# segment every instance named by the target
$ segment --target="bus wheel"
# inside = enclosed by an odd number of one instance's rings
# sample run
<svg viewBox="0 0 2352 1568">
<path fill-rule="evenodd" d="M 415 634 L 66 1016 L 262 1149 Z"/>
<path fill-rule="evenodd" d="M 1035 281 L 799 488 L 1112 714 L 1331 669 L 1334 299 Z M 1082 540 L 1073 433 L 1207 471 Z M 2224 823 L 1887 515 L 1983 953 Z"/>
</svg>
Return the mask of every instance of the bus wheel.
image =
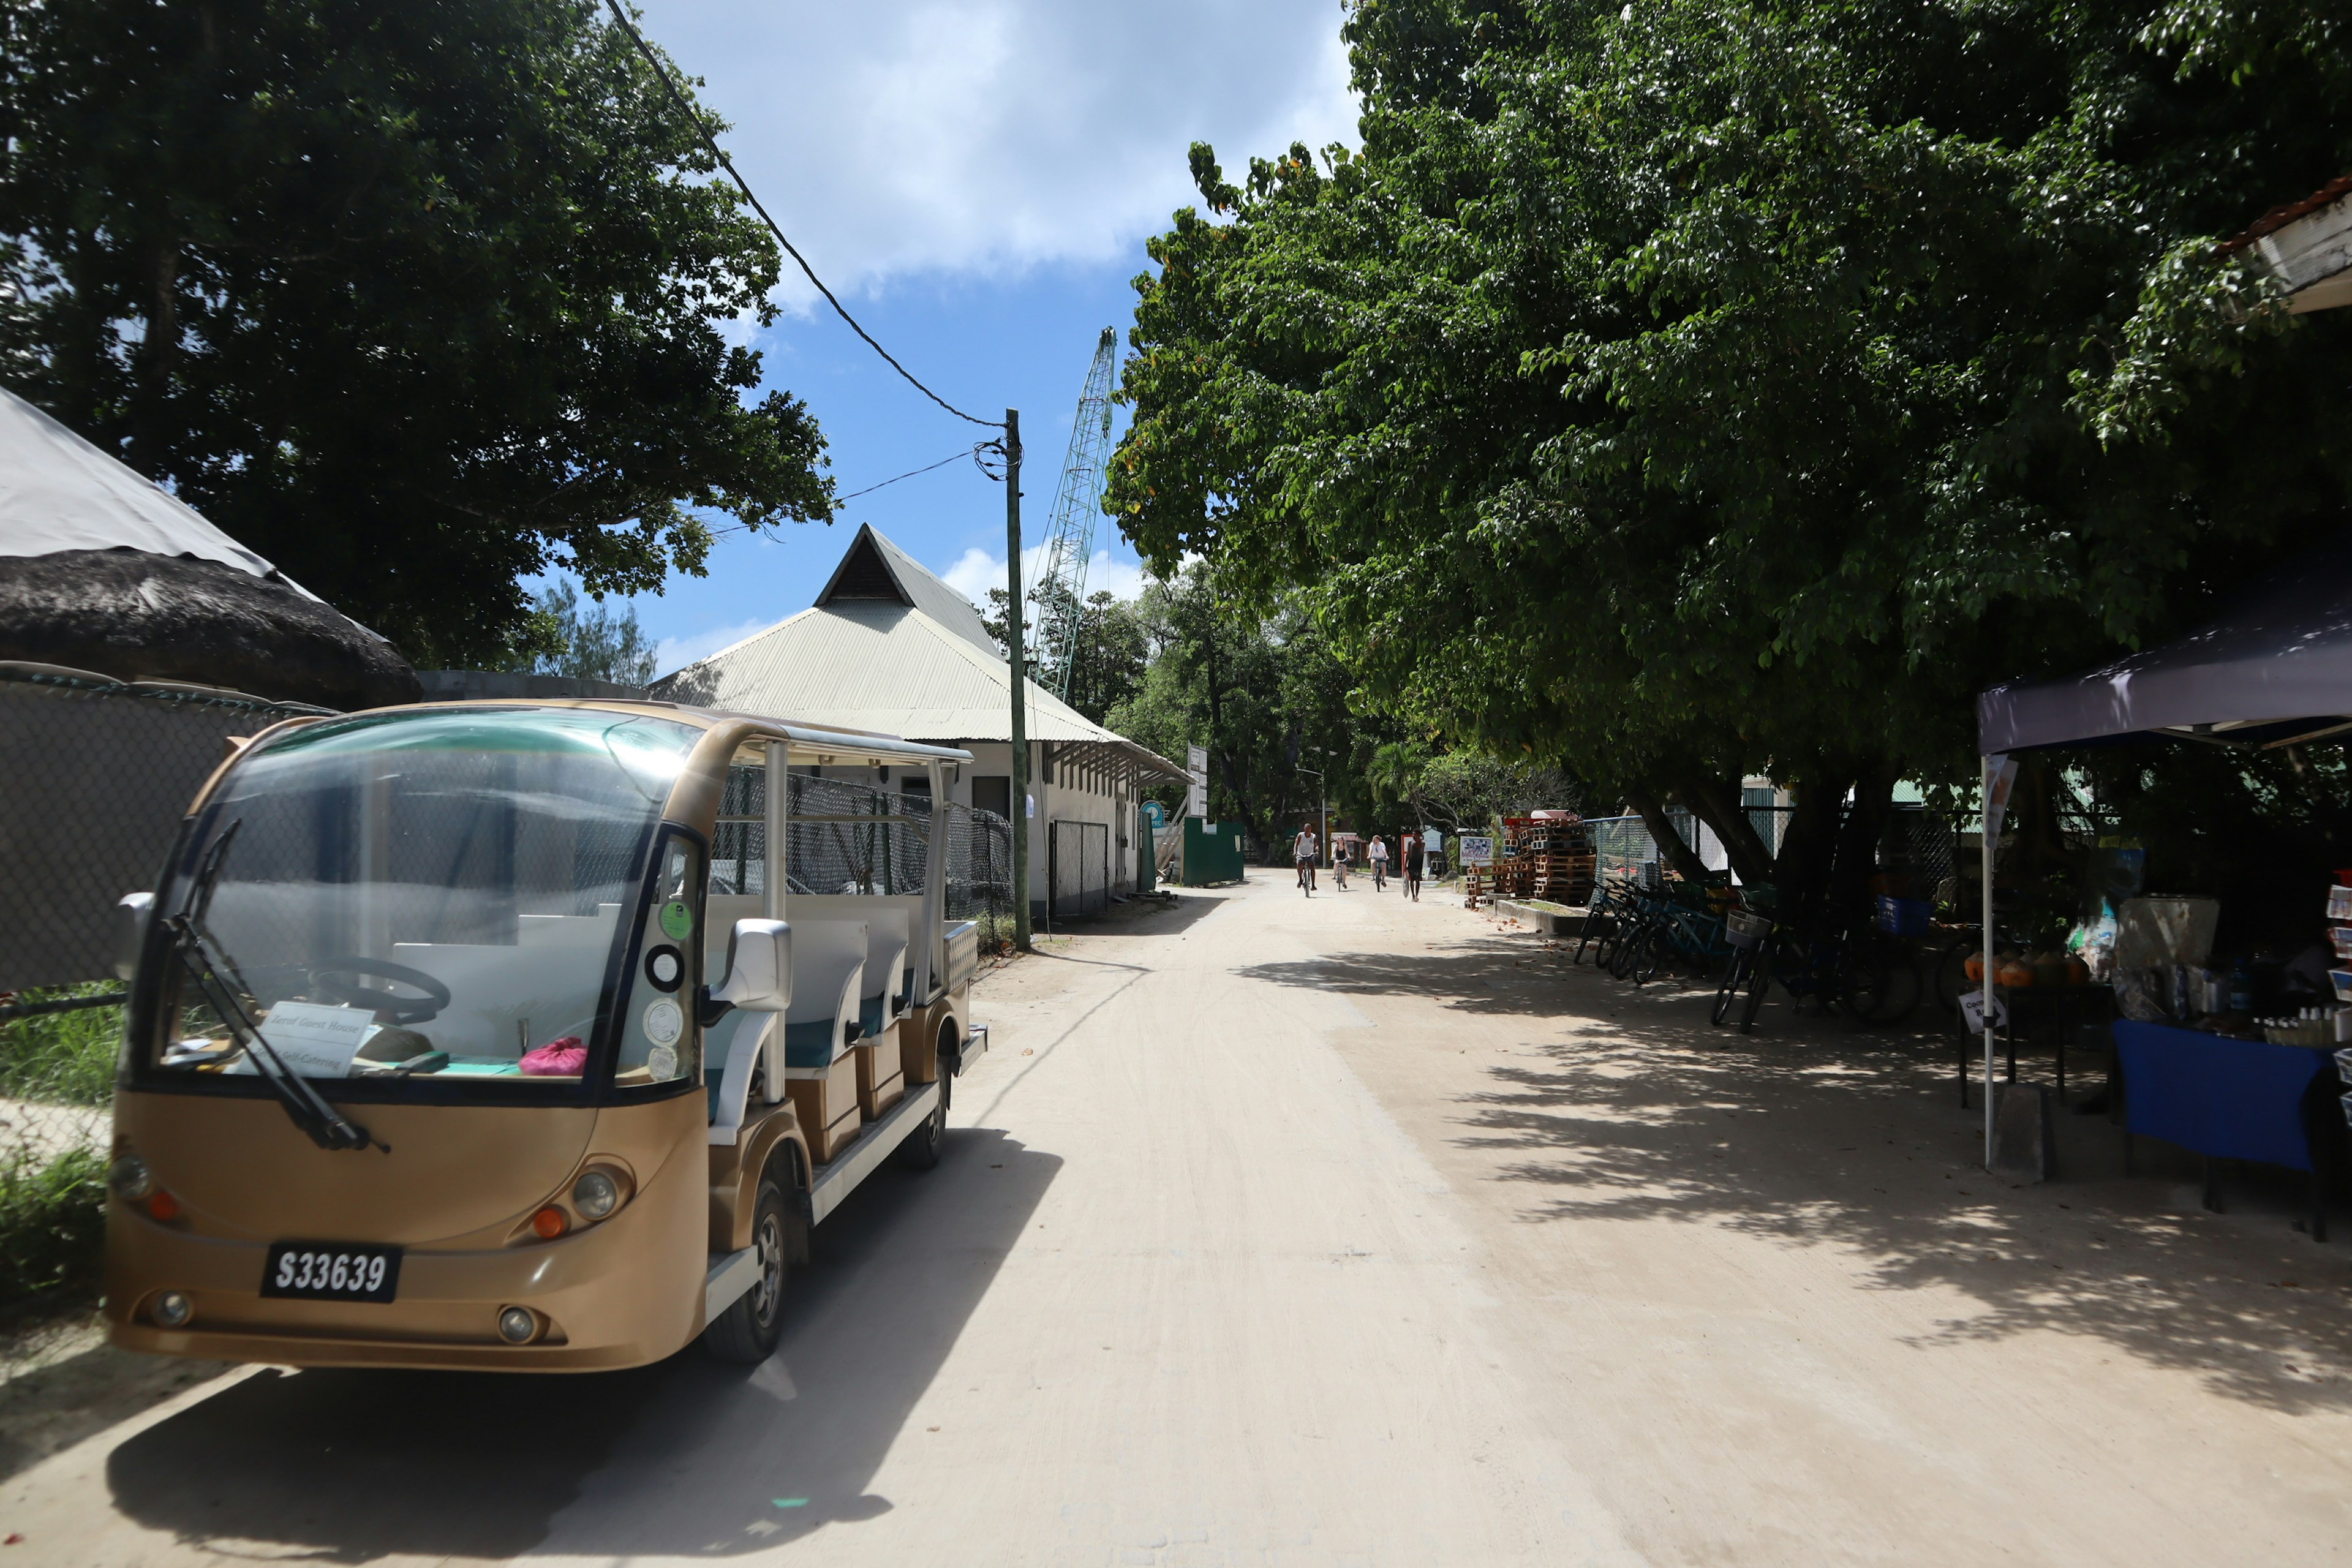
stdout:
<svg viewBox="0 0 2352 1568">
<path fill-rule="evenodd" d="M 704 1341 L 710 1352 L 721 1361 L 749 1365 L 765 1362 L 773 1352 L 781 1338 L 784 1286 L 788 1269 L 788 1240 L 784 1195 L 772 1176 L 762 1178 L 758 1189 L 752 1234 L 759 1274 L 755 1283 L 705 1328 Z"/>
<path fill-rule="evenodd" d="M 896 1152 L 897 1162 L 904 1168 L 916 1171 L 928 1171 L 938 1166 L 943 1151 L 947 1109 L 943 1078 L 942 1091 L 930 1114 L 901 1142 Z"/>
</svg>

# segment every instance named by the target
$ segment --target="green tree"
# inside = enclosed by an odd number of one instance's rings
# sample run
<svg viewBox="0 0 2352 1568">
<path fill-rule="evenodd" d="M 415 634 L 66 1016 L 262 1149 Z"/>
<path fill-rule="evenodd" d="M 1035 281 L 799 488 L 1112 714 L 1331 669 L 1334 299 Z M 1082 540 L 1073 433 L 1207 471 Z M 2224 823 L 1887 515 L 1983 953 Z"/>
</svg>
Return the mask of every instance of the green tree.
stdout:
<svg viewBox="0 0 2352 1568">
<path fill-rule="evenodd" d="M 1156 567 L 1195 553 L 1260 603 L 1290 592 L 1344 655 L 1366 698 L 1468 749 L 1553 761 L 1654 820 L 1677 797 L 1720 833 L 1743 875 L 1817 883 L 1849 794 L 1853 841 L 1867 847 L 1898 776 L 1960 783 L 1972 772 L 1971 694 L 1998 679 L 2078 666 L 2179 626 L 2246 574 L 2340 522 L 2352 479 L 2346 321 L 2284 319 L 2213 239 L 2352 165 L 2342 26 L 2315 5 L 2254 8 L 2114 0 L 2062 7 L 1906 0 L 1360 0 L 1347 18 L 1364 146 L 1255 160 L 1239 185 L 1198 145 L 1192 172 L 1212 217 L 1188 208 L 1152 243 L 1121 394 L 1136 408 L 1106 503 Z M 1799 806 L 1777 868 L 1738 810 L 1738 778 L 1754 770 L 1794 785 Z"/>
<path fill-rule="evenodd" d="M 1213 819 L 1241 819 L 1261 850 L 1286 838 L 1327 799 L 1335 816 L 1360 827 L 1392 826 L 1401 817 L 1371 785 L 1371 760 L 1392 727 L 1354 710 L 1352 680 L 1326 637 L 1297 610 L 1285 603 L 1265 613 L 1222 590 L 1213 572 L 1196 564 L 1147 588 L 1136 609 L 1152 652 L 1135 695 L 1108 710 L 1108 726 L 1173 759 L 1196 743 L 1209 752 L 1209 811 Z M 1162 804 L 1175 805 L 1181 792 L 1170 792 Z"/>
<path fill-rule="evenodd" d="M 1055 590 L 1055 602 L 1047 603 L 1048 590 L 1041 589 L 1030 593 L 1031 616 L 1026 623 L 1034 641 L 1037 626 L 1049 616 L 1057 627 L 1076 621 L 1076 650 L 1068 692 L 1070 705 L 1090 720 L 1102 724 L 1112 708 L 1132 697 L 1141 681 L 1150 651 L 1150 636 L 1136 603 L 1119 600 L 1107 591 L 1097 591 L 1079 608 L 1066 590 Z M 1001 651 L 1006 647 L 1006 589 L 990 589 L 982 623 Z M 1051 671 L 1032 668 L 1030 677 L 1051 688 Z"/>
<path fill-rule="evenodd" d="M 756 526 L 829 515 L 822 437 L 804 405 L 781 391 L 746 405 L 761 375 L 760 355 L 728 340 L 737 321 L 771 321 L 779 256 L 646 66 L 592 0 L 0 0 L 0 377 L 428 665 L 497 662 L 529 639 L 530 603 L 516 579 L 562 565 L 593 593 L 656 591 L 668 570 L 700 571 L 711 535 L 691 508 L 719 510 Z"/>
<path fill-rule="evenodd" d="M 541 593 L 532 616 L 531 653 L 510 661 L 506 668 L 524 672 L 601 680 L 633 686 L 647 686 L 656 676 L 656 645 L 644 631 L 633 605 L 616 615 L 602 602 L 583 610 L 577 589 L 568 582 L 561 582 Z"/>
</svg>

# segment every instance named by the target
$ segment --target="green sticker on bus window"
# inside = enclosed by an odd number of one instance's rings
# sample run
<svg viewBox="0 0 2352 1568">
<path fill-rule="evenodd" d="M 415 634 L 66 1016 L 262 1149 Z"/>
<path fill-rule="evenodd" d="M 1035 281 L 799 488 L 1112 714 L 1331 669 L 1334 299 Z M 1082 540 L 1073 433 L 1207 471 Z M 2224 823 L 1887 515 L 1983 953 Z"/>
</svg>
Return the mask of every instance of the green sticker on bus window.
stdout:
<svg viewBox="0 0 2352 1568">
<path fill-rule="evenodd" d="M 661 929 L 673 941 L 684 942 L 693 933 L 693 918 L 688 907 L 684 901 L 671 900 L 662 907 L 658 919 Z"/>
</svg>

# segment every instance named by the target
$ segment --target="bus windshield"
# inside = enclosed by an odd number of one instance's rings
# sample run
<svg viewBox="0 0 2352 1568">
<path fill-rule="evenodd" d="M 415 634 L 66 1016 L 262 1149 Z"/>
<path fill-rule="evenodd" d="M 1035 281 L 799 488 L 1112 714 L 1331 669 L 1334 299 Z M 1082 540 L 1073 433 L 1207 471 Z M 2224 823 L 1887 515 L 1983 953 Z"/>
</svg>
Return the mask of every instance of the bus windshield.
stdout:
<svg viewBox="0 0 2352 1568">
<path fill-rule="evenodd" d="M 158 902 L 159 915 L 191 917 L 195 933 L 164 979 L 165 1025 L 141 1061 L 148 1073 L 255 1075 L 247 1029 L 221 1012 L 238 1008 L 288 1071 L 307 1078 L 478 1085 L 490 1096 L 532 1082 L 581 1083 L 592 1047 L 606 972 L 637 904 L 656 821 L 699 731 L 663 718 L 585 709 L 428 709 L 325 721 L 284 734 L 233 769 L 207 807 Z M 657 1051 L 658 1061 L 620 1064 L 629 1082 L 675 1076 L 678 1053 Z"/>
</svg>

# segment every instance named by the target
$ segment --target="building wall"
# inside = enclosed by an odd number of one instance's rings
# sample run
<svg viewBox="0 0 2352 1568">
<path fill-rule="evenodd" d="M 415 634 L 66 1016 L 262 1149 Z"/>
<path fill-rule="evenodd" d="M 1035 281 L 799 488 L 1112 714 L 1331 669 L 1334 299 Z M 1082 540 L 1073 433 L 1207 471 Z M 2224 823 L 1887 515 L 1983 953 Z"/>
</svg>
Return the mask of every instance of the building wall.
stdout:
<svg viewBox="0 0 2352 1568">
<path fill-rule="evenodd" d="M 1073 784 L 1057 783 L 1046 778 L 1045 743 L 1030 742 L 1030 797 L 1033 804 L 1028 824 L 1028 857 L 1033 919 L 1045 919 L 1051 837 L 1050 824 L 1056 820 L 1102 823 L 1109 829 L 1113 891 L 1131 893 L 1137 884 L 1136 801 L 1121 794 L 1104 794 Z M 952 802 L 968 806 L 982 804 L 975 799 L 978 780 L 1010 779 L 1012 747 L 1005 742 L 914 737 L 928 743 L 956 746 L 971 752 L 975 760 L 961 767 L 948 792 Z"/>
</svg>

